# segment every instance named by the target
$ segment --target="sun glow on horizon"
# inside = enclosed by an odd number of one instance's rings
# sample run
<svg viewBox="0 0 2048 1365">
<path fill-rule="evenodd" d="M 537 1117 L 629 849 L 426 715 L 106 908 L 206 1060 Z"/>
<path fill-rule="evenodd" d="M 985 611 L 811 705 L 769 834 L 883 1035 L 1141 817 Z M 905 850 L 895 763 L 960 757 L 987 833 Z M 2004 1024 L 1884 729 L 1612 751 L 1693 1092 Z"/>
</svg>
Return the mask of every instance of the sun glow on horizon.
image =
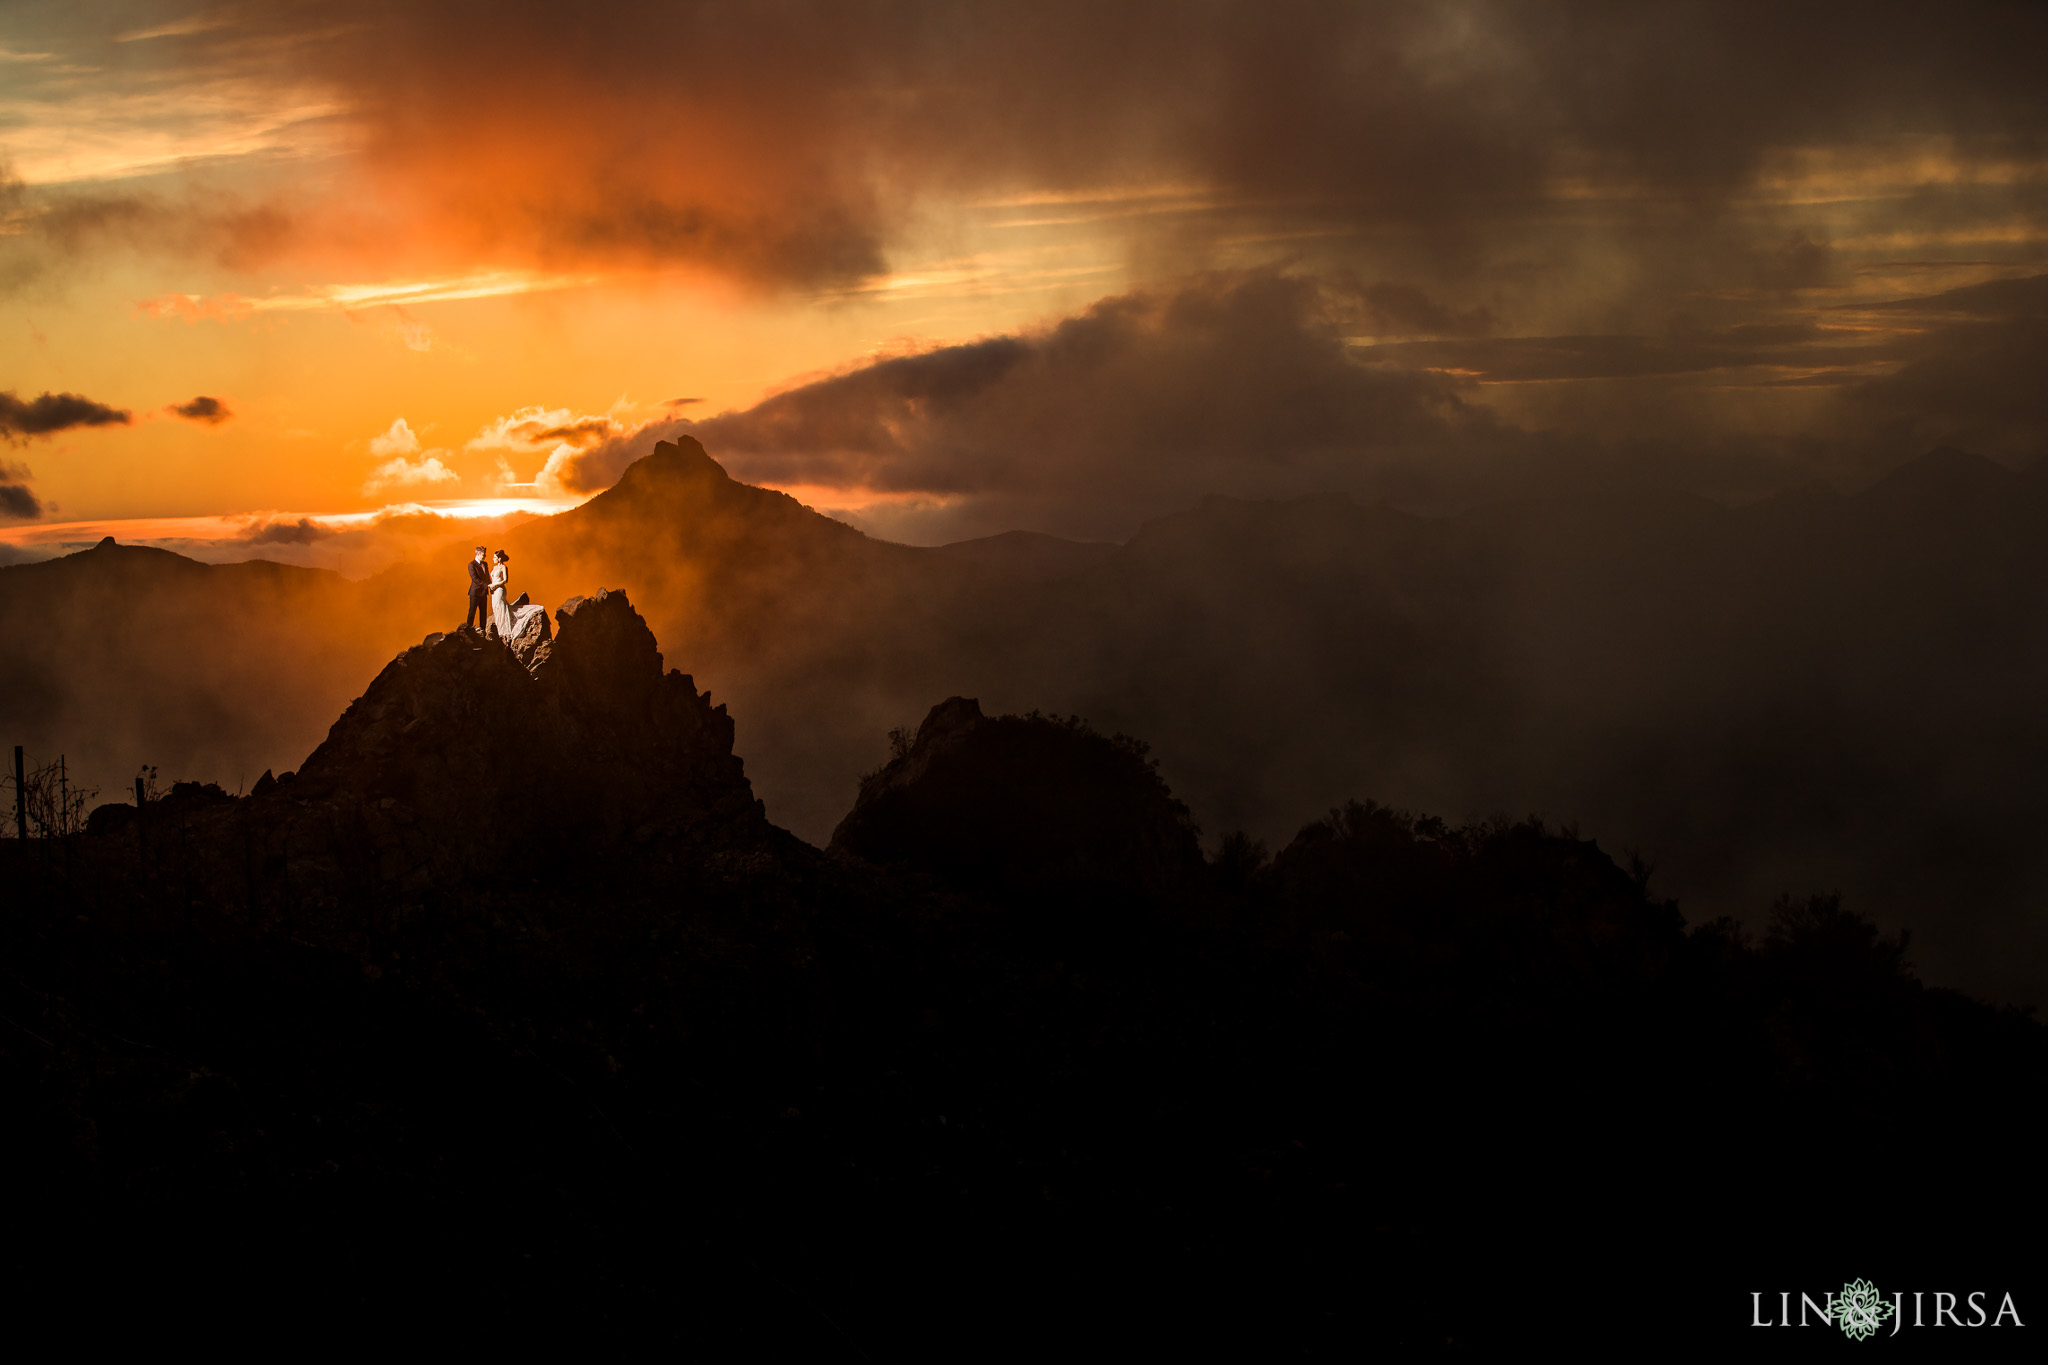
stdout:
<svg viewBox="0 0 2048 1365">
<path fill-rule="evenodd" d="M 2048 178 L 2022 76 L 1994 71 L 1994 48 L 1927 74 L 1960 94 L 1999 74 L 1999 99 L 1901 106 L 1830 86 L 1842 115 L 1816 121 L 1799 101 L 1730 119 L 1714 86 L 1603 118 L 1642 95 L 1629 81 L 1575 70 L 1504 10 L 1447 24 L 1368 21 L 1344 6 L 1271 28 L 1194 13 L 1113 80 L 1071 81 L 1104 32 L 1088 14 L 979 7 L 935 28 L 912 7 L 883 24 L 744 7 L 700 30 L 683 7 L 593 7 L 586 41 L 565 46 L 545 11 L 514 8 L 456 42 L 461 26 L 359 23 L 346 7 L 182 7 L 146 0 L 105 24 L 83 7 L 17 6 L 0 13 L 0 278 L 14 326 L 0 328 L 0 393 L 82 401 L 101 421 L 0 432 L 0 547 L 68 544 L 92 528 L 155 527 L 199 545 L 287 521 L 309 537 L 375 526 L 394 499 L 468 521 L 561 511 L 581 484 L 606 480 L 678 393 L 702 422 L 902 357 L 958 350 L 955 369 L 896 365 L 934 390 L 887 395 L 888 421 L 857 431 L 867 408 L 824 409 L 786 441 L 807 482 L 770 485 L 852 522 L 931 509 L 933 534 L 1043 478 L 1076 508 L 1158 483 L 1137 418 L 1174 431 L 1206 405 L 1247 432 L 1228 468 L 1188 463 L 1173 500 L 1285 477 L 1287 434 L 1317 412 L 1346 430 L 1301 436 L 1309 463 L 1367 462 L 1416 386 L 1562 443 L 1664 438 L 1764 443 L 1744 468 L 1854 445 L 1843 403 L 1907 401 L 1883 384 L 1976 315 L 1887 313 L 1860 339 L 1840 332 L 1846 313 L 2042 273 L 2048 235 L 2037 194 Z M 1126 360 L 1039 344 L 1176 291 L 1195 301 L 1232 274 L 1327 283 L 1328 315 L 1232 326 L 1233 359 L 1198 374 L 1195 347 L 1160 344 Z M 1063 417 L 1071 386 L 1003 412 L 965 445 L 940 430 L 953 414 L 1009 392 L 975 345 L 1019 343 L 1049 364 L 1122 365 L 1098 407 Z M 1392 406 L 1335 407 L 1296 390 L 1319 361 L 1287 350 L 1334 328 Z M 1995 406 L 1970 400 L 1934 412 L 1929 431 L 2012 454 L 2033 435 L 1968 429 Z M 659 56 L 681 42 L 721 78 L 671 82 Z M 1059 450 L 1118 433 L 1103 462 L 1060 464 Z M 826 472 L 840 447 L 874 456 L 839 487 Z M 1029 428 L 1037 443 L 1013 461 L 987 435 Z M 551 61 L 546 100 L 504 77 Z M 1165 325 L 1183 339 L 1208 325 L 1193 304 Z M 1333 54 L 1349 53 L 1386 78 L 1361 85 Z M 1745 39 L 1724 52 L 1765 61 L 1773 49 Z"/>
<path fill-rule="evenodd" d="M 110 537 L 118 543 L 160 548 L 212 563 L 266 559 L 338 570 L 354 577 L 435 546 L 435 535 L 467 535 L 466 526 L 501 531 L 526 520 L 555 515 L 581 505 L 590 495 L 560 497 L 488 497 L 388 504 L 375 510 L 326 513 L 267 511 L 203 516 L 90 519 L 56 523 L 32 522 L 0 527 L 0 547 L 11 547 L 19 561 L 55 558 L 91 548 Z"/>
</svg>

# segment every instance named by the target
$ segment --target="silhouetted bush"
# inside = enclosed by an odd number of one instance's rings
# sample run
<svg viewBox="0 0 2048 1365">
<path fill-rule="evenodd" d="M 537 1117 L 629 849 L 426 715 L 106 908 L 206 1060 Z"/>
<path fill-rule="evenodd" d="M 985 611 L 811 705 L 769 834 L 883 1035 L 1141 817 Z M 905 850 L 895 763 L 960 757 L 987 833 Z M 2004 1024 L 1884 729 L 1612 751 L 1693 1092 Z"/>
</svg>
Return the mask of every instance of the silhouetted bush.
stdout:
<svg viewBox="0 0 2048 1365">
<path fill-rule="evenodd" d="M 1045 909 L 1141 903 L 1193 887 L 1203 867 L 1197 831 L 1184 805 L 1173 798 L 1142 743 L 1124 736 L 1104 737 L 1078 718 L 1056 719 L 1037 714 L 984 718 L 972 700 L 955 698 L 934 708 L 912 741 L 863 784 L 856 806 L 834 833 L 832 848 L 876 864 L 927 871 L 961 888 L 1011 906 L 1033 904 Z"/>
</svg>

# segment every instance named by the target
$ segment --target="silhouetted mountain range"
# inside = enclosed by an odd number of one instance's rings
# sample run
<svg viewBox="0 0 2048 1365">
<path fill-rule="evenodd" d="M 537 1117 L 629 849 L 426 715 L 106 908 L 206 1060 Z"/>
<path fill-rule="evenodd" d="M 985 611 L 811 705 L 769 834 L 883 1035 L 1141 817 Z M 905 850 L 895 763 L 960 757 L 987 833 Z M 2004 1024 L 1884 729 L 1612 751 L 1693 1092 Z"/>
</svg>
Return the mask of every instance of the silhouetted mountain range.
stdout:
<svg viewBox="0 0 2048 1365">
<path fill-rule="evenodd" d="M 2030 1292 L 2005 1233 L 2034 1219 L 2032 1096 L 2048 1075 L 2048 1033 L 2028 1017 L 1920 985 L 1895 939 L 1826 897 L 1781 901 L 1760 941 L 1726 919 L 1694 925 L 1594 842 L 1526 819 L 1459 826 L 1352 801 L 1305 825 L 1276 857 L 1239 835 L 1211 857 L 1143 744 L 1070 717 L 993 715 L 955 696 L 896 734 L 824 853 L 769 825 L 735 754 L 726 710 L 673 670 L 624 593 L 564 600 L 552 641 L 519 654 L 466 632 L 432 635 L 388 662 L 299 767 L 241 798 L 192 782 L 139 806 L 102 805 L 85 835 L 0 844 L 9 913 L 0 917 L 0 1079 L 9 1169 L 36 1173 L 11 1225 L 9 1280 L 48 1307 L 94 1308 L 97 1337 L 154 1340 L 196 1300 L 216 1301 L 215 1340 L 254 1344 L 319 1323 L 325 1339 L 625 1354 L 1036 1359 L 1084 1339 L 1105 1350 L 1320 1356 L 1509 1347 L 1563 1298 L 1597 1296 L 1578 1339 L 1668 1340 L 1675 1281 L 1702 1310 L 1686 1341 L 1746 1343 L 1753 1287 L 1819 1287 L 1853 1271 L 1892 1285 Z M 2001 1190 L 1998 1200 L 1871 1197 L 1918 1172 L 1970 1170 Z"/>
<path fill-rule="evenodd" d="M 933 696 L 976 695 L 998 710 L 1047 709 L 1144 736 L 1211 843 L 1236 829 L 1276 842 L 1307 812 L 1359 796 L 1471 818 L 1532 810 L 1574 820 L 1656 865 L 1658 885 L 1697 913 L 1759 914 L 1780 892 L 1837 891 L 1887 924 L 1911 926 L 1925 971 L 2010 998 L 2037 997 L 2048 983 L 2048 939 L 2036 910 L 2048 892 L 2048 857 L 2031 833 L 2048 815 L 2038 773 L 2048 746 L 2038 698 L 2047 679 L 2048 470 L 2018 474 L 1962 452 L 1936 451 L 1854 497 L 1810 490 L 1741 509 L 1653 493 L 1515 502 L 1436 519 L 1326 496 L 1266 504 L 1214 497 L 1109 549 L 1020 535 L 927 550 L 878 542 L 775 493 L 737 483 L 688 440 L 662 446 L 586 506 L 511 533 L 515 586 L 548 603 L 598 582 L 626 589 L 677 658 L 735 708 L 738 747 L 771 818 L 821 842 L 883 754 L 880 735 L 911 724 Z M 2 569 L 8 636 L 51 643 L 9 657 L 7 723 L 23 741 L 121 781 L 138 761 L 227 782 L 290 761 L 391 648 L 453 623 L 466 546 L 356 584 L 283 570 L 97 568 L 140 552 L 108 546 L 53 564 Z"/>
<path fill-rule="evenodd" d="M 1035 532 L 1013 531 L 969 541 L 956 542 L 938 547 L 942 553 L 1022 579 L 1047 580 L 1074 576 L 1114 554 L 1119 547 L 1111 542 L 1077 542 Z"/>
</svg>

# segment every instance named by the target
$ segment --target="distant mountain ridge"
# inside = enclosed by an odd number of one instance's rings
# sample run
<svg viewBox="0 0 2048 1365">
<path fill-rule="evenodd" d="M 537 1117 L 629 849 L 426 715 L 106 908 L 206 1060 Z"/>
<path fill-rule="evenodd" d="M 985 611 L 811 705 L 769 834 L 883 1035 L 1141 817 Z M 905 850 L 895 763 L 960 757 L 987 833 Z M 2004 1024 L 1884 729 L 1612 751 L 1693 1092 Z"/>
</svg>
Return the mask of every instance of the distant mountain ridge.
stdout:
<svg viewBox="0 0 2048 1365">
<path fill-rule="evenodd" d="M 1780 892 L 1841 889 L 1855 907 L 1913 929 L 1928 974 L 2003 995 L 2048 994 L 2048 936 L 2030 910 L 2048 893 L 2048 859 L 2031 834 L 2048 815 L 2036 774 L 2047 760 L 2048 472 L 2013 473 L 1962 452 L 1934 451 L 1854 496 L 1788 496 L 1741 508 L 1652 492 L 1520 501 L 1436 519 L 1324 495 L 1271 503 L 1219 498 L 1146 524 L 1124 546 L 1066 550 L 1026 535 L 931 549 L 881 543 L 774 492 L 738 483 L 688 438 L 663 445 L 584 506 L 511 532 L 513 586 L 548 604 L 595 585 L 625 589 L 674 659 L 733 706 L 737 749 L 771 819 L 820 844 L 884 753 L 881 738 L 947 695 L 979 696 L 992 713 L 1044 710 L 1145 737 L 1211 842 L 1239 827 L 1277 844 L 1304 819 L 1356 795 L 1459 817 L 1532 811 L 1579 822 L 1611 848 L 1639 848 L 1691 913 L 1759 910 Z M 117 781 L 140 762 L 234 784 L 233 755 L 248 752 L 248 775 L 295 759 L 392 649 L 459 620 L 464 549 L 351 584 L 320 578 L 181 574 L 145 591 L 100 584 L 88 556 L 0 570 L 9 636 L 59 643 L 10 660 L 6 724 L 36 752 L 85 751 L 101 710 L 121 713 Z M 1086 559 L 1080 572 L 1037 573 L 1048 555 Z M 165 610 L 194 623 L 182 632 L 150 629 Z"/>
<path fill-rule="evenodd" d="M 941 553 L 998 570 L 1023 579 L 1048 580 L 1074 576 L 1101 562 L 1120 548 L 1113 542 L 1078 542 L 1036 532 L 1012 531 L 988 537 L 938 546 Z"/>
</svg>

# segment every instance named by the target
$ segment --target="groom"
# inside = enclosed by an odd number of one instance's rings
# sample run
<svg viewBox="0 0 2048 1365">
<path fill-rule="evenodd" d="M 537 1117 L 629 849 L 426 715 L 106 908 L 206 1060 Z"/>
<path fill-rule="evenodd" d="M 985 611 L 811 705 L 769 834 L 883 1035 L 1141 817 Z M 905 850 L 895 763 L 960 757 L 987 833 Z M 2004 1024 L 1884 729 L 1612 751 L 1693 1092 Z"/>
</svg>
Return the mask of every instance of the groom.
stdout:
<svg viewBox="0 0 2048 1365">
<path fill-rule="evenodd" d="M 486 551 L 485 546 L 477 546 L 468 568 L 469 581 L 468 598 L 468 612 L 465 619 L 465 628 L 473 626 L 481 632 L 487 619 L 488 572 L 485 565 Z"/>
</svg>

